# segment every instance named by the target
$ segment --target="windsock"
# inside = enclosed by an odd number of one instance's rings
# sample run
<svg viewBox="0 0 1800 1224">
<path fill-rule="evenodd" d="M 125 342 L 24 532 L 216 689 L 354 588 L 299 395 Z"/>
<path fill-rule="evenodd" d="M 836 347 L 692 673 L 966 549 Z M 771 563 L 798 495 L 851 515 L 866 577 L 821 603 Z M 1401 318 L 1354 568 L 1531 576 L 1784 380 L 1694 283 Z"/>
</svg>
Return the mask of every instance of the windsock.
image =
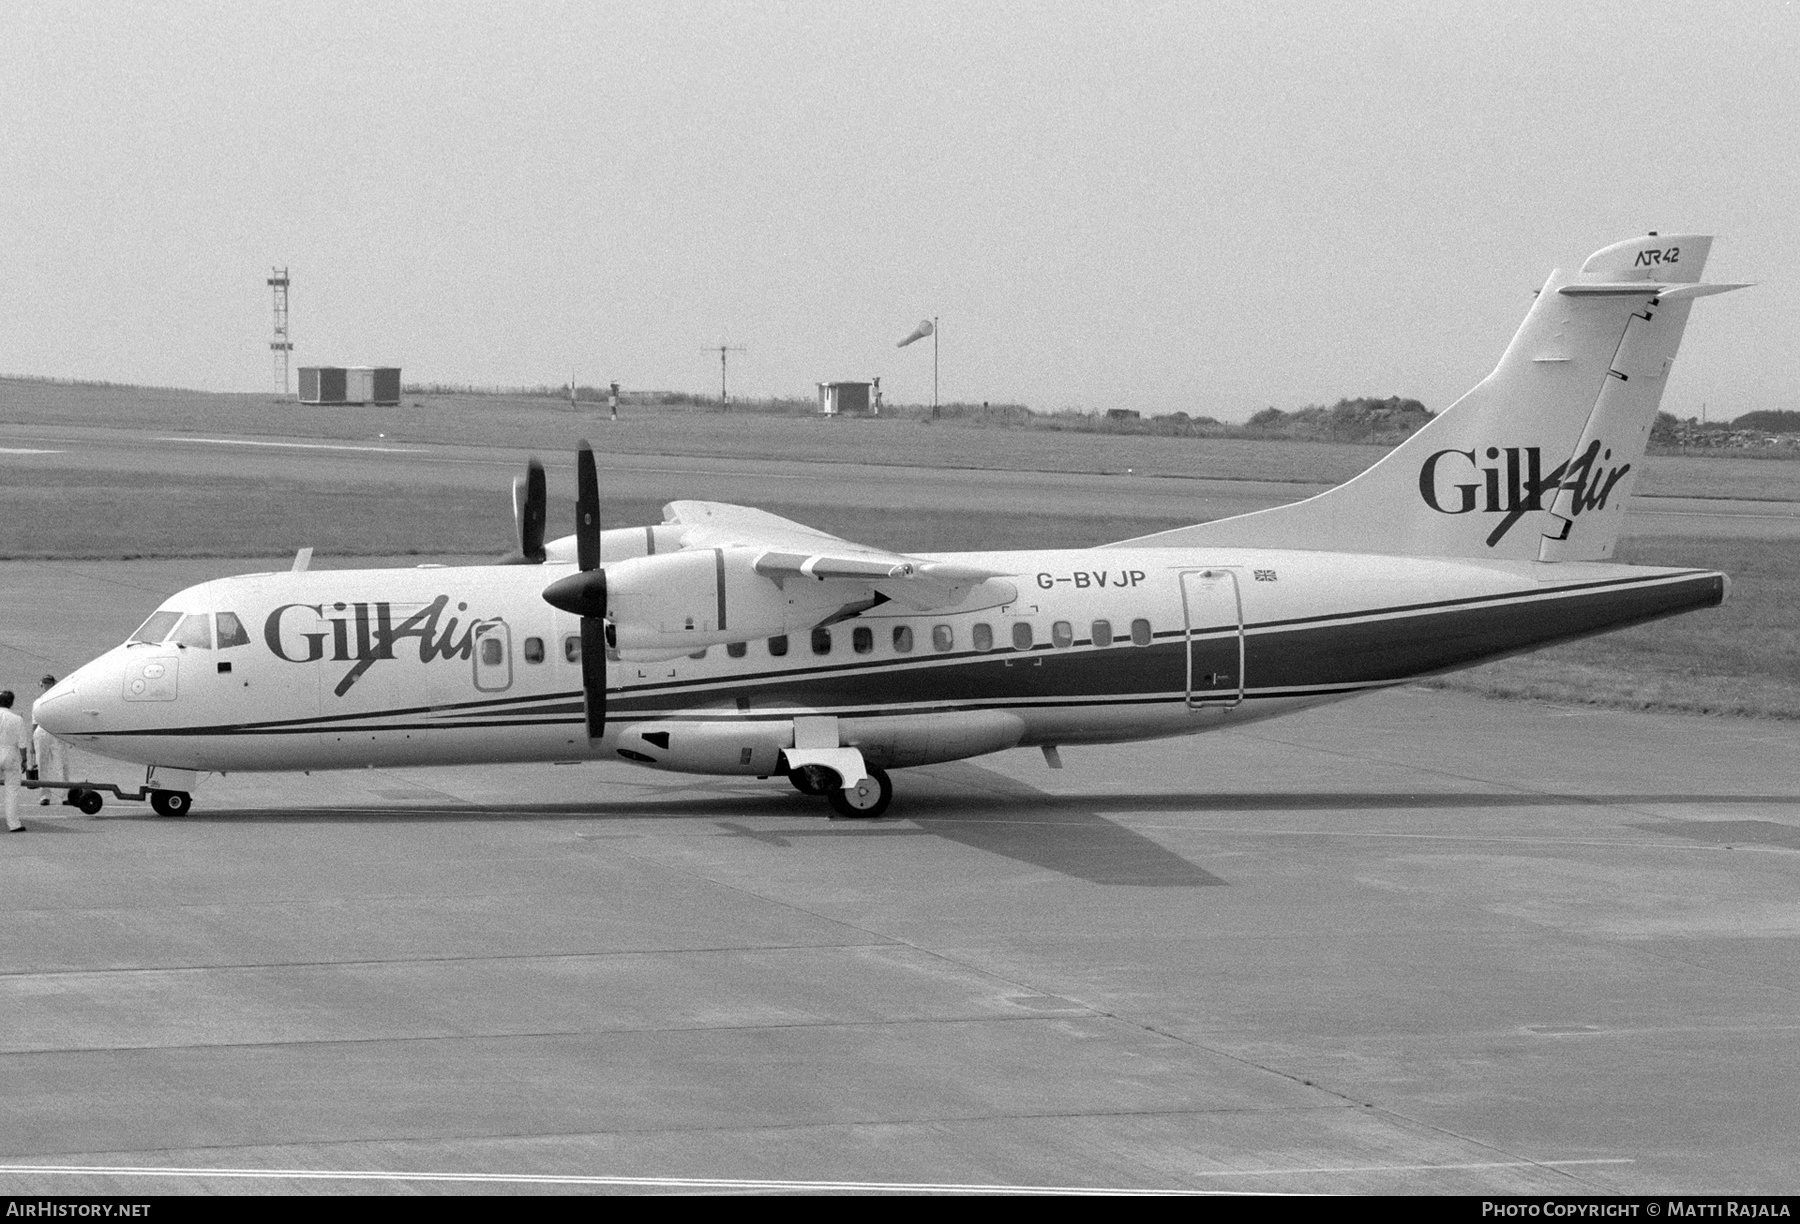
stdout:
<svg viewBox="0 0 1800 1224">
<path fill-rule="evenodd" d="M 935 329 L 931 319 L 922 319 L 916 328 L 908 335 L 897 343 L 897 347 L 904 347 L 916 341 L 932 335 Z"/>
</svg>

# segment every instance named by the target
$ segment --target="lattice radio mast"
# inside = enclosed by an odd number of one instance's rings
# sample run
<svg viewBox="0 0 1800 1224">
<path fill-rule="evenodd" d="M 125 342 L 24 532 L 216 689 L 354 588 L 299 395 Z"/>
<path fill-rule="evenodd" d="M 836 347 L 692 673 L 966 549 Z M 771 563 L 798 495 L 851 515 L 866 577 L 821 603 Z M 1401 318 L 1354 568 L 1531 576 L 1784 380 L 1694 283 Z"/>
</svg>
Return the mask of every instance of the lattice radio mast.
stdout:
<svg viewBox="0 0 1800 1224">
<path fill-rule="evenodd" d="M 273 374 L 279 393 L 285 396 L 289 388 L 289 363 L 293 345 L 289 339 L 289 318 L 288 295 L 289 283 L 288 268 L 273 268 L 267 283 L 273 290 L 273 338 L 270 345 L 272 353 Z"/>
</svg>

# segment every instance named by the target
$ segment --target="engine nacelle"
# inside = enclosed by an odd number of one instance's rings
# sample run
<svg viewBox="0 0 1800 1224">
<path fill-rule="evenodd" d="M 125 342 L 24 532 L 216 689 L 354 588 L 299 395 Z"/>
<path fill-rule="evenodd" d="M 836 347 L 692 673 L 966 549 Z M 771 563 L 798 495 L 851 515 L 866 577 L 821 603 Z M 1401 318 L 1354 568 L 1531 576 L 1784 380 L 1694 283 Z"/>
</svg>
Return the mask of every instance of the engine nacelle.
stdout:
<svg viewBox="0 0 1800 1224">
<path fill-rule="evenodd" d="M 627 559 L 662 553 L 673 553 L 680 549 L 686 528 L 680 525 L 661 524 L 652 526 L 607 529 L 601 532 L 601 547 L 602 565 L 609 566 Z M 545 544 L 546 560 L 551 563 L 576 563 L 578 556 L 577 538 L 571 534 Z"/>
<path fill-rule="evenodd" d="M 812 626 L 848 603 L 864 597 L 865 584 L 846 581 L 792 580 L 784 588 L 751 568 L 761 549 L 716 547 L 639 557 L 606 566 L 607 613 L 614 626 L 618 651 L 694 651 L 710 645 L 784 634 Z"/>
</svg>

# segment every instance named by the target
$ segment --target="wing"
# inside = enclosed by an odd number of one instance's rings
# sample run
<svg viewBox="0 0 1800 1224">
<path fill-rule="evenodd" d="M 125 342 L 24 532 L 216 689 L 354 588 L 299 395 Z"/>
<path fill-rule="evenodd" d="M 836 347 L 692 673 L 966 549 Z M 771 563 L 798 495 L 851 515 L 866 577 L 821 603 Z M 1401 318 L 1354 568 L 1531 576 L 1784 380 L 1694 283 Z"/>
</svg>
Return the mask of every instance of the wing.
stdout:
<svg viewBox="0 0 1800 1224">
<path fill-rule="evenodd" d="M 962 603 L 973 589 L 988 582 L 1000 583 L 1007 573 L 989 568 L 926 559 L 858 544 L 761 510 L 724 503 L 679 500 L 664 507 L 665 519 L 682 527 L 682 548 L 754 549 L 753 570 L 781 585 L 792 578 L 859 581 L 886 598 L 920 611 Z"/>
</svg>

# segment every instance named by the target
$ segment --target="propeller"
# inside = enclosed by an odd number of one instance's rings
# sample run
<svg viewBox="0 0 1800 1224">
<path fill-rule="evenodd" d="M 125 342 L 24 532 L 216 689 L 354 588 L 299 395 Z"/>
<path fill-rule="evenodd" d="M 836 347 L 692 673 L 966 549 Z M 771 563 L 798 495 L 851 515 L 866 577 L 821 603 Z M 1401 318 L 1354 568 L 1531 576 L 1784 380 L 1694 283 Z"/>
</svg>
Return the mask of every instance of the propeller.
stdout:
<svg viewBox="0 0 1800 1224">
<path fill-rule="evenodd" d="M 513 503 L 515 523 L 518 536 L 518 551 L 501 558 L 500 564 L 542 564 L 546 557 L 544 545 L 547 495 L 544 467 L 536 458 L 528 460 L 526 476 L 513 479 Z"/>
<path fill-rule="evenodd" d="M 601 532 L 597 470 L 591 445 L 584 439 L 579 444 L 577 459 L 578 486 L 576 535 L 578 571 L 549 585 L 543 592 L 544 599 L 557 609 L 580 617 L 581 660 L 588 737 L 592 743 L 604 735 L 606 696 L 606 636 L 607 590 L 605 570 L 601 567 Z M 542 518 L 540 514 L 539 538 L 541 551 Z"/>
</svg>

